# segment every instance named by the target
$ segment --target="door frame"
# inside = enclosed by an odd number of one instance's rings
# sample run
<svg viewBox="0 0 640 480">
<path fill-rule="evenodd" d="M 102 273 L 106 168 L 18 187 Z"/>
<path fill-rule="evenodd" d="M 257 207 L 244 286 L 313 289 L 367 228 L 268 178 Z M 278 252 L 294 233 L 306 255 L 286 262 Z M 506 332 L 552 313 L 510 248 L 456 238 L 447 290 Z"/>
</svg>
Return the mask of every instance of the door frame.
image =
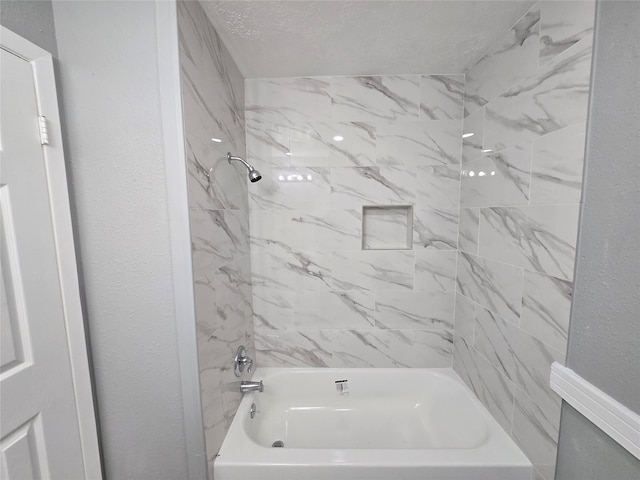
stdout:
<svg viewBox="0 0 640 480">
<path fill-rule="evenodd" d="M 208 467 L 206 455 L 198 357 L 193 278 L 191 233 L 189 215 L 187 169 L 182 102 L 179 54 L 179 36 L 176 0 L 156 0 L 156 24 L 161 116 L 162 120 L 170 234 L 177 335 L 184 420 L 184 428 L 189 480 L 208 479 Z"/>
<path fill-rule="evenodd" d="M 73 384 L 76 411 L 79 423 L 79 429 L 85 475 L 85 479 L 103 479 L 97 429 L 97 424 L 86 340 L 85 326 L 82 311 L 74 241 L 71 219 L 65 161 L 52 56 L 50 53 L 4 27 L 0 26 L 0 48 L 18 56 L 29 62 L 34 72 L 37 103 L 40 116 L 45 116 L 48 133 L 48 144 L 43 146 L 43 153 L 48 184 L 56 254 L 57 259 L 62 302 Z"/>
</svg>

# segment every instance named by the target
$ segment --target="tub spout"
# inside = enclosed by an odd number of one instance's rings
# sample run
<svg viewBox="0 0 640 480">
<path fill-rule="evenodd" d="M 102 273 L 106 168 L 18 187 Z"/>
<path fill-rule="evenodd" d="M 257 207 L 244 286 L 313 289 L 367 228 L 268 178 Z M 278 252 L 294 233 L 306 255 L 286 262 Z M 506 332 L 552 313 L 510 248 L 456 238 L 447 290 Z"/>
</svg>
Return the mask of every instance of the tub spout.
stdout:
<svg viewBox="0 0 640 480">
<path fill-rule="evenodd" d="M 240 384 L 240 392 L 244 394 L 245 393 L 256 391 L 263 392 L 264 388 L 263 382 L 262 380 L 258 382 L 248 381 L 241 381 Z"/>
</svg>

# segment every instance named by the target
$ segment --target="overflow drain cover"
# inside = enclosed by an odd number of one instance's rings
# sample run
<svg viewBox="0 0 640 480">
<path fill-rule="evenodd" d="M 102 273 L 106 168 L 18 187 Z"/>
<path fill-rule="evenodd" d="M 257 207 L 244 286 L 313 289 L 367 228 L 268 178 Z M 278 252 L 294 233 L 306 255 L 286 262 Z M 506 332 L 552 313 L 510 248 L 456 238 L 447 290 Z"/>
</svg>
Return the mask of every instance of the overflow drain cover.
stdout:
<svg viewBox="0 0 640 480">
<path fill-rule="evenodd" d="M 280 448 L 284 447 L 284 442 L 280 440 L 278 440 L 273 442 L 272 447 L 276 448 Z"/>
</svg>

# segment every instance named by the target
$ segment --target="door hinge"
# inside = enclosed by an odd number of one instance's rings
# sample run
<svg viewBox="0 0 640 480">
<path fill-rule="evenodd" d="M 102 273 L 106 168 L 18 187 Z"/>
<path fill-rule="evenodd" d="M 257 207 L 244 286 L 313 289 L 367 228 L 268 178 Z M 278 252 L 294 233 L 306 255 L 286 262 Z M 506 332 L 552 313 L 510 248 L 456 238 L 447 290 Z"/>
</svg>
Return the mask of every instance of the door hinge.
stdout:
<svg viewBox="0 0 640 480">
<path fill-rule="evenodd" d="M 48 145 L 49 143 L 48 130 L 47 125 L 47 121 L 45 116 L 39 116 L 38 119 L 41 145 Z"/>
</svg>

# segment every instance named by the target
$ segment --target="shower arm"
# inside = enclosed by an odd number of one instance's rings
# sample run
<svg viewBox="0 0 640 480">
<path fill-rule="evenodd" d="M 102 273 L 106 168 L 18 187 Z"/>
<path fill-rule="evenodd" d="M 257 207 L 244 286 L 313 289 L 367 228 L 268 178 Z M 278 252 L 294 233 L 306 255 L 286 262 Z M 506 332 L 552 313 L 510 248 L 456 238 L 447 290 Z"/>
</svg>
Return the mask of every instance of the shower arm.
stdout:
<svg viewBox="0 0 640 480">
<path fill-rule="evenodd" d="M 233 161 L 238 161 L 244 164 L 246 168 L 247 168 L 249 172 L 253 171 L 254 169 L 251 165 L 242 158 L 237 156 L 232 156 L 229 152 L 227 155 L 228 162 L 230 163 Z"/>
</svg>

